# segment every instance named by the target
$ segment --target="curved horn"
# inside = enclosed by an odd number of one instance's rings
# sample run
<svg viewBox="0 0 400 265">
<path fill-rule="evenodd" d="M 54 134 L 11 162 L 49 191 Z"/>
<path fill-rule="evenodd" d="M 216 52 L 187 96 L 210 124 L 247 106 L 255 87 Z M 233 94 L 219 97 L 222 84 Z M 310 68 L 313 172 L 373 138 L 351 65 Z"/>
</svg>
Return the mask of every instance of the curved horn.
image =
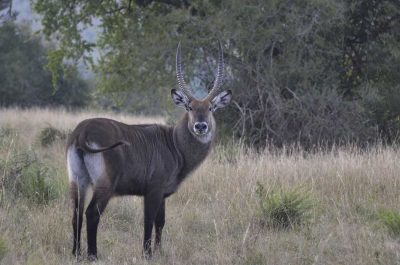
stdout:
<svg viewBox="0 0 400 265">
<path fill-rule="evenodd" d="M 176 57 L 176 75 L 179 88 L 181 90 L 185 93 L 187 97 L 191 100 L 193 99 L 193 97 L 187 86 L 185 81 L 184 80 L 182 70 L 181 55 L 181 51 L 180 46 L 181 48 L 181 43 L 180 41 L 177 48 Z"/>
<path fill-rule="evenodd" d="M 224 74 L 224 67 L 223 52 L 221 43 L 218 39 L 219 48 L 219 52 L 218 63 L 217 74 L 214 83 L 213 87 L 209 93 L 207 97 L 207 99 L 211 101 L 218 93 L 221 86 Z"/>
</svg>

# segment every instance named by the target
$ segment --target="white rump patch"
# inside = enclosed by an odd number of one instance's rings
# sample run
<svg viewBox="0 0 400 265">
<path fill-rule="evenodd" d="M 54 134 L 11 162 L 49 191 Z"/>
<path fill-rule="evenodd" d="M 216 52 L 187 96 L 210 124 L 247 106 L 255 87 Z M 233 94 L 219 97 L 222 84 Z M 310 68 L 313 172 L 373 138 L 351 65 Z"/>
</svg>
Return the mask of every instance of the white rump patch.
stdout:
<svg viewBox="0 0 400 265">
<path fill-rule="evenodd" d="M 85 186 L 88 182 L 88 177 L 85 169 L 83 163 L 78 154 L 78 152 L 74 145 L 68 148 L 67 155 L 67 167 L 68 171 L 69 179 L 70 182 L 74 182 L 79 184 L 79 186 Z"/>
<path fill-rule="evenodd" d="M 84 161 L 91 180 L 94 185 L 100 177 L 105 174 L 105 166 L 104 159 L 102 153 L 86 153 L 84 156 Z M 87 143 L 89 147 L 93 148 L 94 149 L 98 149 L 101 147 L 95 143 Z"/>
</svg>

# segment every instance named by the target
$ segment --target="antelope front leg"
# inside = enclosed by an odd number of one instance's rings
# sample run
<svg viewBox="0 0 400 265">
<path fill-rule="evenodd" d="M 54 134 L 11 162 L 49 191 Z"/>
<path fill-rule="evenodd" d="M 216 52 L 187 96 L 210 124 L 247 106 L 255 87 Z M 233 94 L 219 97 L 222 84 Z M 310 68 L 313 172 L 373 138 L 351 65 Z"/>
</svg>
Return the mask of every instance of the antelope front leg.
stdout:
<svg viewBox="0 0 400 265">
<path fill-rule="evenodd" d="M 150 192 L 145 196 L 144 201 L 144 229 L 143 252 L 143 256 L 147 259 L 151 258 L 152 254 L 151 245 L 151 241 L 152 231 L 156 216 L 158 211 L 162 204 L 163 200 L 163 194 L 160 190 L 155 190 Z"/>
<path fill-rule="evenodd" d="M 155 239 L 155 248 L 160 249 L 161 249 L 161 243 L 162 231 L 165 224 L 165 200 L 164 198 L 160 206 L 155 220 L 155 228 L 156 232 Z"/>
</svg>

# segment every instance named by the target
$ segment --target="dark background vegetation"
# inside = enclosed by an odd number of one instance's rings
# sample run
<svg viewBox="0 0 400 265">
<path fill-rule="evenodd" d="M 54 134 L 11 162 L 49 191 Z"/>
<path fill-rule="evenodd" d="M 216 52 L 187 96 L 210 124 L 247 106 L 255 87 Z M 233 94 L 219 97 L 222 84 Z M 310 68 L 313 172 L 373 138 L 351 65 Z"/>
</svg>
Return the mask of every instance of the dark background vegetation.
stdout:
<svg viewBox="0 0 400 265">
<path fill-rule="evenodd" d="M 79 107 L 90 104 L 137 113 L 160 114 L 170 113 L 173 109 L 168 91 L 175 86 L 175 50 L 178 42 L 182 40 L 186 79 L 197 95 L 202 96 L 213 79 L 216 66 L 217 38 L 223 43 L 226 66 L 224 88 L 233 89 L 234 101 L 230 108 L 218 114 L 223 133 L 242 138 L 251 145 L 262 147 L 269 143 L 279 146 L 297 144 L 307 148 L 317 146 L 356 142 L 362 144 L 373 142 L 379 139 L 389 143 L 396 141 L 400 124 L 400 2 L 396 0 L 307 0 L 291 1 L 265 0 L 261 1 L 223 0 L 138 0 L 66 1 L 34 0 L 34 10 L 42 16 L 43 34 L 32 34 L 28 28 L 14 25 L 12 12 L 3 16 L 0 31 L 0 105 L 5 106 L 61 105 Z M 75 62 L 87 64 L 95 74 L 96 80 L 93 88 L 79 76 Z M 84 38 L 82 32 L 87 28 L 97 30 L 97 41 L 91 42 Z M 0 7 L 6 10 L 11 6 L 5 1 Z M 41 40 L 44 35 L 48 41 Z"/>
<path fill-rule="evenodd" d="M 88 84 L 80 78 L 76 67 L 72 65 L 65 65 L 65 68 L 56 82 L 56 87 L 53 87 L 52 78 L 51 74 L 47 67 L 48 61 L 47 57 L 50 48 L 43 46 L 39 37 L 33 35 L 27 26 L 18 26 L 11 22 L 1 23 L 0 31 L 0 106 L 5 107 L 18 106 L 22 107 L 41 106 L 53 106 L 84 107 L 89 101 L 90 97 Z"/>
</svg>

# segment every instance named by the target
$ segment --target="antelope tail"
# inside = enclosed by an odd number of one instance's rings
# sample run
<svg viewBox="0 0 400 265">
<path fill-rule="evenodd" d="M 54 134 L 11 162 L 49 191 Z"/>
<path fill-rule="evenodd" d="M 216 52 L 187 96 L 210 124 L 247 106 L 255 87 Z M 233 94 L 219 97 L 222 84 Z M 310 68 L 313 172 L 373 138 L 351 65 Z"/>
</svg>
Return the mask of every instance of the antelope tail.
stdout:
<svg viewBox="0 0 400 265">
<path fill-rule="evenodd" d="M 96 148 L 96 149 L 89 146 L 87 142 L 84 142 L 83 146 L 79 146 L 78 149 L 80 149 L 85 152 L 92 153 L 97 153 L 106 151 L 114 148 L 120 145 L 124 144 L 129 145 L 129 143 L 125 141 L 119 141 L 111 145 L 106 147 Z"/>
</svg>

